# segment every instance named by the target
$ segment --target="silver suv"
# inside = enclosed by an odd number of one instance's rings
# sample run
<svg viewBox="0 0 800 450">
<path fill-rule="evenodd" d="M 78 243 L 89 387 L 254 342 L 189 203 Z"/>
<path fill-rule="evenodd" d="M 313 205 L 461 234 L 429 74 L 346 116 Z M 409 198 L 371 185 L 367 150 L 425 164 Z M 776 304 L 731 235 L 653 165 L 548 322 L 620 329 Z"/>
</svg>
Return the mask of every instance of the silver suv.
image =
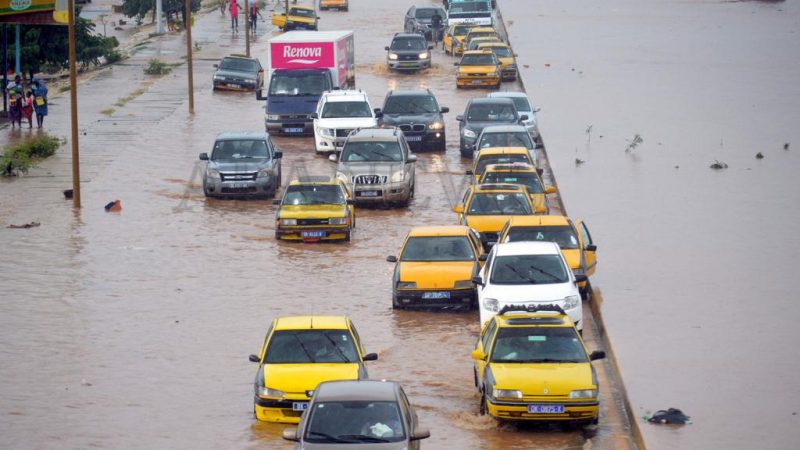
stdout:
<svg viewBox="0 0 800 450">
<path fill-rule="evenodd" d="M 338 163 L 336 176 L 348 186 L 357 203 L 396 203 L 406 207 L 414 196 L 415 182 L 415 163 L 418 159 L 410 150 L 402 131 L 397 128 L 370 128 L 356 130 L 349 135 L 340 155 L 332 154 L 328 159 Z"/>
<path fill-rule="evenodd" d="M 211 155 L 202 152 L 198 159 L 208 162 L 203 174 L 203 190 L 205 195 L 211 197 L 256 196 L 273 197 L 281 183 L 281 162 L 282 154 L 273 144 L 269 135 L 264 132 L 225 132 L 217 135 Z"/>
</svg>

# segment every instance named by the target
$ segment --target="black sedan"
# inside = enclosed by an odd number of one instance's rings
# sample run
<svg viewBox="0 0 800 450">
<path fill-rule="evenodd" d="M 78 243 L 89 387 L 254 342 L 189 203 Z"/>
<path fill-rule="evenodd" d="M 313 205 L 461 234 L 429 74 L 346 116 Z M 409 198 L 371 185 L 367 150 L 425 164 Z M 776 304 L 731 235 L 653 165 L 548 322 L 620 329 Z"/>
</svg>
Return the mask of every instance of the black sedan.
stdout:
<svg viewBox="0 0 800 450">
<path fill-rule="evenodd" d="M 214 65 L 216 70 L 213 76 L 213 90 L 219 90 L 252 91 L 263 87 L 264 71 L 258 59 L 244 56 L 232 55 L 223 58 L 219 64 Z"/>
</svg>

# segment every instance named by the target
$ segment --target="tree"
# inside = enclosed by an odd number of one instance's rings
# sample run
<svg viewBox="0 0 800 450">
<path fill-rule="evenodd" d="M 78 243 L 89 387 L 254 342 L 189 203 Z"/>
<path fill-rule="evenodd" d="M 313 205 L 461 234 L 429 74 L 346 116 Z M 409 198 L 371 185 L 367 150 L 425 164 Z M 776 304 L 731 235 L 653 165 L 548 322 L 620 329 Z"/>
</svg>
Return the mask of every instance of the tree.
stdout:
<svg viewBox="0 0 800 450">
<path fill-rule="evenodd" d="M 122 6 L 122 10 L 125 15 L 129 17 L 137 17 L 141 19 L 146 15 L 155 9 L 155 0 L 124 0 Z M 163 0 L 163 9 L 168 15 L 171 13 L 179 13 L 183 14 L 185 7 L 185 0 Z M 191 0 L 191 9 L 193 13 L 199 11 L 201 6 L 201 0 Z"/>
</svg>

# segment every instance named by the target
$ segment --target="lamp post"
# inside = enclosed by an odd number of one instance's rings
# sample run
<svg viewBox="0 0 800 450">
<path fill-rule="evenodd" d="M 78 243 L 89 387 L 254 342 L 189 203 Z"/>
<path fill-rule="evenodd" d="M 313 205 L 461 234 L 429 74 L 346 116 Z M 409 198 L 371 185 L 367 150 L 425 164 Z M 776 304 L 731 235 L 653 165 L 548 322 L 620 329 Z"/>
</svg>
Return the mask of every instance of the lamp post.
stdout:
<svg viewBox="0 0 800 450">
<path fill-rule="evenodd" d="M 185 21 L 186 35 L 187 57 L 188 79 L 189 114 L 194 114 L 194 104 L 193 81 L 192 43 L 191 28 L 191 0 L 185 0 Z"/>
<path fill-rule="evenodd" d="M 74 0 L 68 0 L 68 44 L 70 85 L 71 127 L 72 169 L 73 199 L 73 205 L 76 209 L 81 207 L 80 175 L 79 164 L 78 118 L 77 105 L 77 80 L 76 57 L 75 18 L 75 7 Z"/>
</svg>

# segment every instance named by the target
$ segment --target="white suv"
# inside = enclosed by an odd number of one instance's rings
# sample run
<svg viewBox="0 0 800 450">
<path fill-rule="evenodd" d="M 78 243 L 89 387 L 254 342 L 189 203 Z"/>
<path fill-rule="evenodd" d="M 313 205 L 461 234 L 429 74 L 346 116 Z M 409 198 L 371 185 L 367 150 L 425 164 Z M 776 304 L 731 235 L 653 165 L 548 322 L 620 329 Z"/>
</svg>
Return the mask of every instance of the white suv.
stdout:
<svg viewBox="0 0 800 450">
<path fill-rule="evenodd" d="M 360 90 L 337 90 L 324 92 L 318 102 L 316 112 L 312 114 L 316 151 L 320 153 L 328 153 L 341 150 L 348 135 L 353 129 L 376 127 L 380 113 L 376 114 L 369 101 L 366 93 Z"/>
<path fill-rule="evenodd" d="M 472 279 L 477 288 L 481 328 L 504 306 L 513 304 L 518 305 L 534 305 L 551 304 L 560 306 L 576 325 L 578 330 L 582 330 L 582 301 L 577 283 L 586 279 L 585 275 L 574 275 L 566 261 L 558 245 L 554 242 L 540 241 L 542 242 L 517 242 L 496 244 L 490 251 L 485 265 L 477 277 Z"/>
</svg>

